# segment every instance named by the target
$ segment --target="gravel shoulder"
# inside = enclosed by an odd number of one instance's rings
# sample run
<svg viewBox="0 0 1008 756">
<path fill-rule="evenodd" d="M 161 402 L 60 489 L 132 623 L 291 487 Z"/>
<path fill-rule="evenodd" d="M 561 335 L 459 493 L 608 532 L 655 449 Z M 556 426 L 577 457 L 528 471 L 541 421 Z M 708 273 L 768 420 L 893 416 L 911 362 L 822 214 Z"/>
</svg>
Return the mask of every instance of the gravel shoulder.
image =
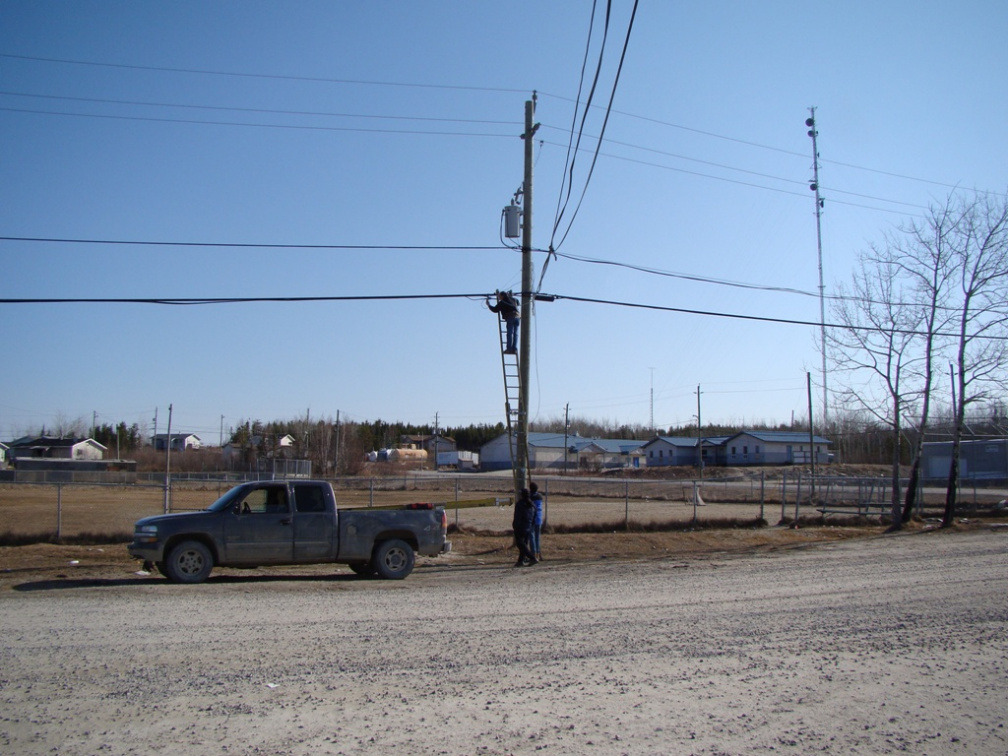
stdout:
<svg viewBox="0 0 1008 756">
<path fill-rule="evenodd" d="M 27 547 L 16 555 L 0 549 L 0 751 L 22 754 L 294 754 L 474 753 L 641 754 L 845 753 L 1002 754 L 1008 752 L 1008 558 L 1008 531 L 981 524 L 948 531 L 831 533 L 765 528 L 758 544 L 731 531 L 704 543 L 698 534 L 613 534 L 549 538 L 548 562 L 516 570 L 504 537 L 457 537 L 458 551 L 446 559 L 421 559 L 414 575 L 401 583 L 354 579 L 343 568 L 288 568 L 266 571 L 221 571 L 201 586 L 176 586 L 159 577 L 137 575 L 138 564 L 111 547 Z"/>
</svg>

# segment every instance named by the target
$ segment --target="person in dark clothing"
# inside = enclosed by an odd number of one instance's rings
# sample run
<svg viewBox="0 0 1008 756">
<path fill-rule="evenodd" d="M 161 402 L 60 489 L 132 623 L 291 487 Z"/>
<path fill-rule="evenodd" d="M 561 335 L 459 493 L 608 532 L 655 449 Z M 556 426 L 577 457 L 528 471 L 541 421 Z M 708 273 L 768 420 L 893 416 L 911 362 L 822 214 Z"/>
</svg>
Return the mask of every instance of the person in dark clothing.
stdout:
<svg viewBox="0 0 1008 756">
<path fill-rule="evenodd" d="M 542 560 L 540 543 L 541 531 L 544 520 L 544 503 L 542 495 L 539 492 L 537 483 L 531 482 L 529 488 L 531 501 L 533 505 L 533 522 L 530 534 L 530 548 L 535 557 L 538 561 Z"/>
<path fill-rule="evenodd" d="M 519 557 L 514 566 L 518 567 L 536 564 L 537 560 L 531 549 L 530 538 L 534 520 L 534 509 L 528 488 L 523 488 L 516 502 L 513 520 L 513 526 L 515 542 L 519 552 Z"/>
<path fill-rule="evenodd" d="M 487 306 L 492 312 L 497 313 L 506 321 L 506 341 L 505 354 L 516 354 L 517 338 L 520 319 L 520 314 L 518 301 L 510 291 L 503 292 L 499 290 L 495 292 L 496 304 L 491 305 L 488 297 L 486 301 Z"/>
</svg>

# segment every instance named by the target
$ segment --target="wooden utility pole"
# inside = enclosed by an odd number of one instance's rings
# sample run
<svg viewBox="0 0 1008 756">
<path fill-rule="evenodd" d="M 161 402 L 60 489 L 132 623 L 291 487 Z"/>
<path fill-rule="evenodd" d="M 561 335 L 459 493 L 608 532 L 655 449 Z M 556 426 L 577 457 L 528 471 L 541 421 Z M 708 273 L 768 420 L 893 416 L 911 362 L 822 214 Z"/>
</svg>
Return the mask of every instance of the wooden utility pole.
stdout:
<svg viewBox="0 0 1008 756">
<path fill-rule="evenodd" d="M 516 500 L 522 488 L 527 487 L 529 475 L 528 445 L 530 358 L 530 346 L 533 286 L 532 256 L 533 164 L 533 138 L 538 126 L 534 121 L 536 96 L 534 92 L 532 99 L 525 102 L 525 127 L 522 136 L 524 144 L 523 218 L 522 239 L 522 274 L 519 364 L 520 382 L 519 393 L 516 471 L 515 482 L 516 489 L 515 494 Z"/>
<path fill-rule="evenodd" d="M 698 422 L 697 427 L 697 465 L 699 469 L 699 473 L 701 480 L 703 477 L 704 465 L 702 455 L 702 434 L 701 411 L 701 388 L 698 383 L 697 392 L 697 418 Z"/>
<path fill-rule="evenodd" d="M 815 450 L 813 412 L 811 384 L 811 373 L 807 371 L 807 386 L 809 417 L 809 434 L 810 446 L 811 476 L 810 503 L 814 503 L 816 478 L 816 455 Z"/>
<path fill-rule="evenodd" d="M 170 479 L 171 435 L 171 429 L 173 405 L 170 403 L 168 408 L 169 412 L 168 427 L 166 443 L 166 467 L 164 487 L 164 500 L 163 511 L 167 514 L 170 510 L 170 490 L 171 486 Z"/>
</svg>

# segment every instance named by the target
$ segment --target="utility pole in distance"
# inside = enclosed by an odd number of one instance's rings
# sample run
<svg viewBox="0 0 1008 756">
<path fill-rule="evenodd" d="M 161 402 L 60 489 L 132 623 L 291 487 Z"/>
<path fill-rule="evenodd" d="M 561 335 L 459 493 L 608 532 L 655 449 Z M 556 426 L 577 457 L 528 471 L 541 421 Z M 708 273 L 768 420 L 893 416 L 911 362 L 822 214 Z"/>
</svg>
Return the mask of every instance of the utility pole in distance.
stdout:
<svg viewBox="0 0 1008 756">
<path fill-rule="evenodd" d="M 704 468 L 702 454 L 702 434 L 701 411 L 701 388 L 698 383 L 697 392 L 697 418 L 698 422 L 697 429 L 697 465 L 699 469 L 700 478 L 703 479 L 703 474 Z"/>
<path fill-rule="evenodd" d="M 532 221 L 533 199 L 532 183 L 533 173 L 533 138 L 538 126 L 534 122 L 536 95 L 534 91 L 532 99 L 525 102 L 525 127 L 522 136 L 524 143 L 523 217 L 522 240 L 522 277 L 519 364 L 520 381 L 519 394 L 517 444 L 518 452 L 516 461 L 515 492 L 516 501 L 521 489 L 527 487 L 529 475 L 528 464 L 529 387 L 530 371 L 529 366 L 533 288 L 532 255 Z"/>
</svg>

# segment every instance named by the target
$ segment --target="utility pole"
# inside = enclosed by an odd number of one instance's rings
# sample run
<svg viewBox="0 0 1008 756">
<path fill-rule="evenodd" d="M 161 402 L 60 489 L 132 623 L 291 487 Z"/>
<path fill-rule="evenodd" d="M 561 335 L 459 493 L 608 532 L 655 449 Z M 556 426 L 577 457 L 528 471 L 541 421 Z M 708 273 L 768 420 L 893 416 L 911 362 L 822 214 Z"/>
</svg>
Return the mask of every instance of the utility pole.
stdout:
<svg viewBox="0 0 1008 756">
<path fill-rule="evenodd" d="M 700 478 L 703 479 L 703 474 L 704 468 L 702 455 L 701 406 L 701 388 L 698 383 L 697 392 L 697 416 L 698 420 L 697 431 L 697 465 L 699 468 Z"/>
<path fill-rule="evenodd" d="M 533 123 L 536 98 L 535 91 L 531 99 L 525 102 L 525 123 L 522 137 L 524 145 L 523 217 L 522 240 L 522 276 L 519 369 L 520 376 L 517 441 L 518 452 L 516 462 L 515 495 L 516 501 L 521 490 L 527 486 L 529 474 L 528 448 L 530 357 L 530 347 L 533 288 L 532 254 L 533 176 L 533 137 L 539 125 Z"/>
<path fill-rule="evenodd" d="M 812 411 L 811 373 L 807 371 L 807 385 L 809 416 L 809 430 L 811 473 L 810 496 L 810 503 L 814 502 L 815 494 L 816 470 L 816 460 L 814 436 L 814 425 Z"/>
<path fill-rule="evenodd" d="M 340 441 L 340 410 L 337 410 L 336 425 L 335 432 L 336 430 L 335 452 L 333 466 L 333 477 L 335 478 L 337 474 L 339 457 Z"/>
<path fill-rule="evenodd" d="M 170 402 L 169 407 L 169 413 L 167 437 L 166 450 L 166 468 L 164 490 L 164 513 L 167 514 L 170 510 L 170 469 L 171 433 L 172 412 L 173 406 Z"/>
<path fill-rule="evenodd" d="M 654 366 L 649 368 L 651 377 L 650 384 L 650 430 L 653 432 L 655 428 L 654 419 L 654 399 L 653 382 Z"/>
<path fill-rule="evenodd" d="M 827 424 L 828 413 L 827 368 L 825 320 L 825 306 L 821 232 L 821 212 L 824 202 L 820 194 L 818 171 L 818 165 L 817 132 L 815 120 L 815 107 L 810 107 L 811 116 L 806 120 L 806 124 L 809 128 L 808 135 L 812 140 L 814 161 L 813 166 L 813 180 L 810 184 L 810 188 L 815 194 L 819 287 L 820 309 L 820 330 L 822 371 L 823 427 Z"/>
<path fill-rule="evenodd" d="M 223 449 L 223 425 L 224 417 L 223 413 L 220 417 L 220 435 L 219 446 Z"/>
<path fill-rule="evenodd" d="M 158 419 L 158 409 L 156 406 L 153 420 L 154 428 L 154 432 L 151 441 L 152 448 L 153 446 L 156 452 L 157 423 Z"/>
<path fill-rule="evenodd" d="M 565 430 L 564 437 L 565 435 L 564 448 L 564 474 L 567 474 L 568 456 L 568 448 L 569 426 L 569 402 L 565 406 Z"/>
</svg>

